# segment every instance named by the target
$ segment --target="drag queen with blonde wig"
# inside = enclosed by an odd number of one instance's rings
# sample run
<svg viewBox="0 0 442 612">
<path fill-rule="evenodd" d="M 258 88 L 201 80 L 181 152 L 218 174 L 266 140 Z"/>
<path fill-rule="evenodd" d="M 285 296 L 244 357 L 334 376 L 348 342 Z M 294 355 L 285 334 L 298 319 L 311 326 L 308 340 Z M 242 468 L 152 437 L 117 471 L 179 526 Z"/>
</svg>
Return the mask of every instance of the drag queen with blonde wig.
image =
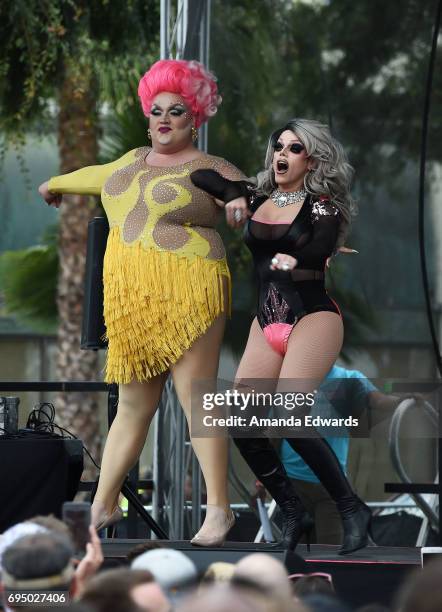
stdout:
<svg viewBox="0 0 442 612">
<path fill-rule="evenodd" d="M 100 195 L 109 222 L 110 230 L 104 262 L 104 311 L 108 343 L 105 381 L 119 383 L 119 407 L 105 445 L 98 487 L 92 509 L 93 522 L 98 529 L 114 523 L 123 516 L 117 502 L 120 489 L 126 475 L 138 459 L 167 378 L 171 373 L 179 400 L 189 421 L 192 379 L 216 379 L 226 314 L 230 303 L 230 277 L 222 241 L 215 228 L 223 203 L 194 187 L 188 175 L 196 169 L 213 169 L 226 178 L 241 179 L 241 173 L 225 160 L 202 153 L 194 145 L 198 127 L 216 113 L 220 100 L 214 78 L 199 62 L 178 60 L 160 60 L 140 80 L 138 91 L 144 113 L 149 119 L 149 137 L 152 145 L 131 150 L 116 161 L 102 165 L 87 167 L 65 175 L 54 177 L 40 187 L 40 192 L 48 204 L 60 206 L 62 193 Z M 201 545 L 221 545 L 234 520 L 227 498 L 227 440 L 222 438 L 192 439 L 193 448 L 201 465 L 207 489 L 207 513 L 202 528 L 191 542 Z M 226 206 L 227 217 L 232 217 L 232 208 Z"/>
</svg>

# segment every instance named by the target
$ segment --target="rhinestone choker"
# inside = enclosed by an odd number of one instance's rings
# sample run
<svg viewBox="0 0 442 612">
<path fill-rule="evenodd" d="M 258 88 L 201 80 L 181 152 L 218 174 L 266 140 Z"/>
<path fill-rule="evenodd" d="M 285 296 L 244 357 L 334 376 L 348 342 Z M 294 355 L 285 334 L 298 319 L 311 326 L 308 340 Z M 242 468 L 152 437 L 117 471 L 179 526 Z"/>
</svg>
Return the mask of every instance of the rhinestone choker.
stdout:
<svg viewBox="0 0 442 612">
<path fill-rule="evenodd" d="M 283 192 L 277 189 L 269 196 L 278 207 L 284 207 L 288 205 L 297 203 L 304 200 L 307 195 L 307 190 L 303 189 L 291 192 Z"/>
</svg>

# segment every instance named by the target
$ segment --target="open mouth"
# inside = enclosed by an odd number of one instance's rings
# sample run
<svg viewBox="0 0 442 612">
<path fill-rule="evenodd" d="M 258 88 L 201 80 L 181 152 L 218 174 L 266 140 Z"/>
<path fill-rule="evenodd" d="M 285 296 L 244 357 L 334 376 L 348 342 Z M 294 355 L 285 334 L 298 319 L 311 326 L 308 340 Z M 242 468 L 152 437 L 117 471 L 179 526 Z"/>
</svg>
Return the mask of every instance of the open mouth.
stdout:
<svg viewBox="0 0 442 612">
<path fill-rule="evenodd" d="M 159 130 L 160 133 L 166 133 L 172 130 L 170 129 L 172 128 L 170 128 L 166 126 L 162 127 L 160 127 Z"/>
<path fill-rule="evenodd" d="M 276 168 L 278 173 L 283 173 L 287 172 L 289 165 L 288 167 L 288 162 L 284 159 L 280 159 L 277 161 Z"/>
</svg>

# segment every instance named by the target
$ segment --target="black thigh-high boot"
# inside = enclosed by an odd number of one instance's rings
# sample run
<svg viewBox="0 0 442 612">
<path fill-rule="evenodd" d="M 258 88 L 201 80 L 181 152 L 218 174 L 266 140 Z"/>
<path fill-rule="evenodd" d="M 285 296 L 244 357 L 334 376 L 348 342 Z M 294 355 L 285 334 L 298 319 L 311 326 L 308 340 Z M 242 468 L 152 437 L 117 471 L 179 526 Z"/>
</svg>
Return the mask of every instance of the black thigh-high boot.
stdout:
<svg viewBox="0 0 442 612">
<path fill-rule="evenodd" d="M 296 493 L 277 452 L 270 442 L 268 438 L 234 438 L 235 443 L 246 463 L 268 491 L 279 506 L 283 517 L 282 534 L 282 545 L 289 550 L 294 550 L 299 540 L 305 532 L 308 536 L 313 526 L 313 522 Z"/>
<path fill-rule="evenodd" d="M 318 435 L 317 437 L 303 438 L 287 438 L 288 443 L 301 457 L 317 476 L 336 504 L 342 518 L 344 534 L 343 541 L 339 554 L 348 554 L 366 546 L 369 542 L 369 533 L 371 525 L 371 511 L 355 494 L 346 476 L 336 455 L 326 440 Z"/>
</svg>

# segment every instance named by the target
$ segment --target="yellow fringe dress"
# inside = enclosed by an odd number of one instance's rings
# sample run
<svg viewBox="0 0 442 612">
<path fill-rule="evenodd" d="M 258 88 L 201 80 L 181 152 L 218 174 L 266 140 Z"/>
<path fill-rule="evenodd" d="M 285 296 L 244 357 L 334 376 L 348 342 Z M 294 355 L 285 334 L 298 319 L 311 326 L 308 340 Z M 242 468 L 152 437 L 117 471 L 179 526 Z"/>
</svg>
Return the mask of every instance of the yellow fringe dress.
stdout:
<svg viewBox="0 0 442 612">
<path fill-rule="evenodd" d="M 72 173 L 51 178 L 48 190 L 59 193 L 100 195 L 108 218 L 110 229 L 104 263 L 104 313 L 108 342 L 105 382 L 125 383 L 146 380 L 168 369 L 208 328 L 219 314 L 230 307 L 230 277 L 222 241 L 214 228 L 221 211 L 212 198 L 192 184 L 189 174 L 199 168 L 211 168 L 236 181 L 243 177 L 236 168 L 221 158 L 206 155 L 181 165 L 165 167 L 149 166 L 147 157 L 151 148 L 143 147 L 129 152 L 115 162 L 84 168 Z M 223 278 L 229 281 L 229 304 L 224 303 Z"/>
</svg>

